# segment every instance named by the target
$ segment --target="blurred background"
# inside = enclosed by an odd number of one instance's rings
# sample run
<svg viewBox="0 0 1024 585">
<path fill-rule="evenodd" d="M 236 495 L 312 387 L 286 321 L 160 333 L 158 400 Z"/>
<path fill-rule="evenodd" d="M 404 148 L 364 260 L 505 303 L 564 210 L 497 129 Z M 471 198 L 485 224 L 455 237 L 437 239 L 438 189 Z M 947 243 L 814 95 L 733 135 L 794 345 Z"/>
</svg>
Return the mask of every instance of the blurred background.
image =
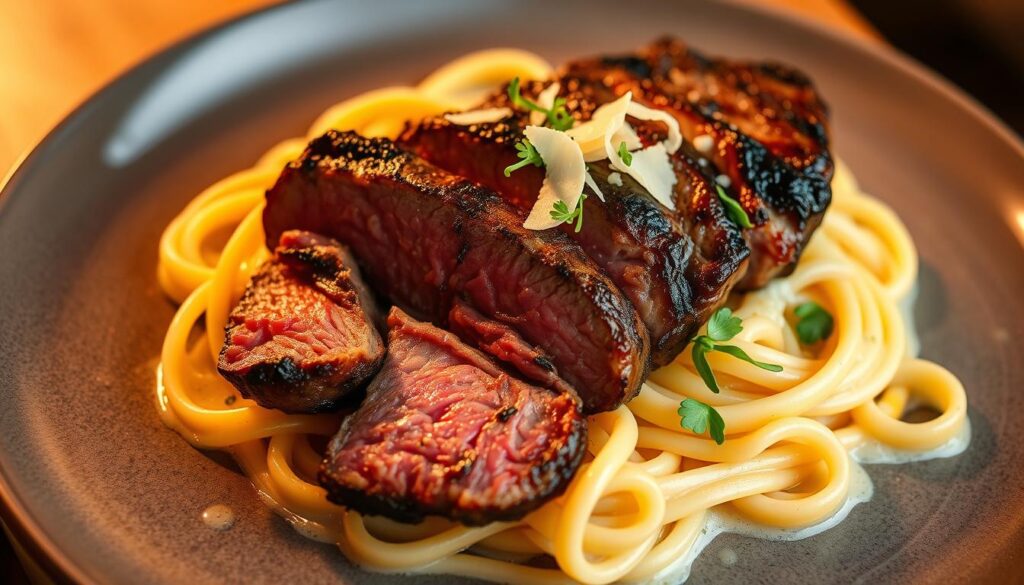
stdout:
<svg viewBox="0 0 1024 585">
<path fill-rule="evenodd" d="M 242 13 L 276 4 L 275 0 L 0 0 L 0 99 L 0 176 L 72 109 L 122 71 L 177 40 Z M 915 57 L 971 93 L 1019 133 L 1024 132 L 1024 0 L 733 0 L 792 12 L 872 42 L 888 43 Z"/>
<path fill-rule="evenodd" d="M 179 39 L 248 11 L 278 3 L 273 0 L 0 0 L 0 97 L 0 177 L 71 110 L 121 72 Z M 1024 134 L 1024 0 L 730 0 L 786 11 L 857 37 L 868 43 L 888 43 L 920 61 L 972 94 L 1019 134 Z M 17 584 L 30 582 L 18 560 L 14 547 L 0 534 L 0 583 Z"/>
</svg>

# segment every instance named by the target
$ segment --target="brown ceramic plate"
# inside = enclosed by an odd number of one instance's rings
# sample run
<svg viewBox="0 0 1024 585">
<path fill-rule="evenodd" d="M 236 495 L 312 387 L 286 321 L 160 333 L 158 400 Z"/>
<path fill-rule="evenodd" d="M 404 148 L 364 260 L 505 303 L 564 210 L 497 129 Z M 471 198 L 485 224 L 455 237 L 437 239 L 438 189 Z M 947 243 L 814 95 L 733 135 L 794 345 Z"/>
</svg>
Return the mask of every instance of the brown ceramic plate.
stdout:
<svg viewBox="0 0 1024 585">
<path fill-rule="evenodd" d="M 225 174 L 246 167 L 279 139 L 301 135 L 319 112 L 340 99 L 377 86 L 412 82 L 449 59 L 473 49 L 504 45 L 529 48 L 553 59 L 636 46 L 661 33 L 672 32 L 715 54 L 783 60 L 809 71 L 833 108 L 835 147 L 864 185 L 898 210 L 921 250 L 920 298 L 916 311 L 925 356 L 943 363 L 962 378 L 969 394 L 974 435 L 970 451 L 957 458 L 894 467 L 872 466 L 877 495 L 836 528 L 804 541 L 775 543 L 722 535 L 696 562 L 692 582 L 730 581 L 776 583 L 943 581 L 1017 576 L 1024 572 L 1024 441 L 1024 303 L 1024 149 L 1014 136 L 971 100 L 909 60 L 881 47 L 867 46 L 805 22 L 727 4 L 699 2 L 482 2 L 451 0 L 427 3 L 403 2 L 292 4 L 251 15 L 186 42 L 144 63 L 90 100 L 47 138 L 8 180 L 0 201 L 0 488 L 8 524 L 56 575 L 82 582 L 156 583 L 407 582 L 402 576 L 370 576 L 351 567 L 334 548 L 305 540 L 263 506 L 246 480 L 223 458 L 194 450 L 159 421 L 154 408 L 154 375 L 161 339 L 174 310 L 155 283 L 157 241 L 162 228 L 195 193 Z M 214 502 L 228 503 L 240 516 L 233 530 L 216 534 L 200 522 L 200 511 Z M 739 554 L 734 566 L 720 565 L 716 550 L 727 545 Z"/>
</svg>

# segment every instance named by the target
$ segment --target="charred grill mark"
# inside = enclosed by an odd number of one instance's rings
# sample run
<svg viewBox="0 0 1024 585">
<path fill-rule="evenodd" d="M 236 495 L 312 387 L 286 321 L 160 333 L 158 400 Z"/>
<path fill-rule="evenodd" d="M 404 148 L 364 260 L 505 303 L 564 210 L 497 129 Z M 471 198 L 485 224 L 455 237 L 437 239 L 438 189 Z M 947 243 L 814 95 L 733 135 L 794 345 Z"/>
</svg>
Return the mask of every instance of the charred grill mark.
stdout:
<svg viewBox="0 0 1024 585">
<path fill-rule="evenodd" d="M 379 368 L 384 356 L 383 343 L 374 327 L 375 305 L 346 251 L 335 242 L 310 233 L 292 231 L 282 235 L 274 257 L 255 274 L 238 304 L 231 312 L 225 330 L 225 341 L 218 359 L 218 371 L 246 397 L 251 398 L 264 407 L 299 413 L 312 413 L 336 410 L 357 398 L 363 382 Z"/>
<path fill-rule="evenodd" d="M 606 182 L 611 169 L 602 161 L 587 164 L 607 201 L 584 204 L 585 222 L 579 234 L 572 226 L 561 226 L 561 231 L 579 243 L 585 252 L 609 275 L 636 308 L 651 338 L 653 367 L 670 362 L 685 345 L 703 317 L 722 303 L 734 282 L 741 276 L 748 253 L 740 235 L 723 215 L 717 199 L 702 199 L 700 207 L 693 207 L 686 193 L 680 193 L 681 211 L 675 215 L 655 201 L 627 175 L 621 174 L 625 186 L 619 187 Z M 517 110 L 513 117 L 494 124 L 455 126 L 442 117 L 425 120 L 408 128 L 399 140 L 405 147 L 436 164 L 493 189 L 524 213 L 532 208 L 544 176 L 543 170 L 528 166 L 505 178 L 500 170 L 518 160 L 512 144 L 522 136 L 522 128 L 529 123 L 528 113 Z M 586 121 L 596 108 L 619 97 L 599 76 L 564 74 L 558 78 L 567 109 L 576 120 Z M 665 139 L 666 132 L 661 124 L 633 121 L 646 145 Z M 648 74 L 651 66 L 638 56 L 604 61 L 640 74 Z M 483 107 L 510 107 L 507 95 L 502 90 L 487 100 Z M 534 98 L 549 83 L 536 81 L 523 84 L 523 94 Z M 681 184 L 707 180 L 702 173 L 678 170 Z M 693 163 L 680 156 L 675 160 L 681 169 Z M 718 241 L 710 246 L 706 240 Z"/>
<path fill-rule="evenodd" d="M 533 362 L 540 367 L 545 370 L 549 372 L 553 372 L 555 368 L 553 363 L 547 357 L 540 355 L 533 357 Z"/>
<path fill-rule="evenodd" d="M 542 348 L 569 385 L 586 389 L 582 398 L 587 412 L 609 410 L 637 392 L 648 363 L 649 341 L 635 311 L 617 288 L 566 235 L 554 231 L 534 232 L 522 228 L 523 215 L 490 191 L 402 151 L 385 139 L 368 139 L 349 132 L 330 132 L 314 141 L 302 158 L 289 166 L 268 194 L 263 224 L 270 242 L 281 230 L 299 227 L 323 231 L 349 244 L 376 290 L 413 314 L 443 324 L 453 301 L 467 302 L 486 315 L 517 329 L 528 342 Z M 553 333 L 545 325 L 525 316 L 542 313 L 564 322 L 564 331 Z M 297 172 L 309 157 L 320 157 L 310 180 L 298 180 Z M 577 324 L 588 323 L 585 334 Z M 591 356 L 581 361 L 580 352 Z"/>
<path fill-rule="evenodd" d="M 563 68 L 562 76 L 573 79 L 573 86 L 598 85 L 617 96 L 633 90 L 634 98 L 675 114 L 688 141 L 705 134 L 713 138 L 713 151 L 695 159 L 698 167 L 714 181 L 720 174 L 730 180 L 727 190 L 744 207 L 755 226 L 743 233 L 751 252 L 750 265 L 739 287 L 745 289 L 763 286 L 774 276 L 791 271 L 831 200 L 830 183 L 833 167 L 828 147 L 827 109 L 805 75 L 793 69 L 772 63 L 747 63 L 708 58 L 677 40 L 666 37 L 633 54 L 576 61 Z"/>
</svg>

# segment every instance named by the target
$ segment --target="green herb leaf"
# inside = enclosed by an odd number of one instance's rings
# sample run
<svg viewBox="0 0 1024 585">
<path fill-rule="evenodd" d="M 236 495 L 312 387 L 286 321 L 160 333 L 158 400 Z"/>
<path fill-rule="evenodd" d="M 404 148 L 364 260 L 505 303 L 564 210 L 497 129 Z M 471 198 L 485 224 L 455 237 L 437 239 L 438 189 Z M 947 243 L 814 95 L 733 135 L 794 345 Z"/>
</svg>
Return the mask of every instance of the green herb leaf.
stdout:
<svg viewBox="0 0 1024 585">
<path fill-rule="evenodd" d="M 552 211 L 549 213 L 552 219 L 562 222 L 568 221 L 574 217 L 573 212 L 570 211 L 564 201 L 559 200 L 554 202 Z"/>
<path fill-rule="evenodd" d="M 510 83 L 507 90 L 508 96 L 513 106 L 520 109 L 525 109 L 535 111 L 547 112 L 547 110 L 530 100 L 522 97 L 519 77 L 515 77 Z"/>
<path fill-rule="evenodd" d="M 560 200 L 554 202 L 550 215 L 551 219 L 564 223 L 568 223 L 572 224 L 575 220 L 575 232 L 578 233 L 582 229 L 583 219 L 583 204 L 588 195 L 582 194 L 575 208 L 570 211 L 565 202 Z"/>
<path fill-rule="evenodd" d="M 716 189 L 719 197 L 722 202 L 728 217 L 736 224 L 744 228 L 749 228 L 753 227 L 749 217 L 744 209 L 739 202 L 727 195 L 725 191 L 721 185 L 716 184 Z"/>
<path fill-rule="evenodd" d="M 707 387 L 714 393 L 720 393 L 720 387 L 707 359 L 706 354 L 712 351 L 718 351 L 732 356 L 769 371 L 776 372 L 784 371 L 782 366 L 753 360 L 741 347 L 720 343 L 730 340 L 743 330 L 742 321 L 739 317 L 734 316 L 729 308 L 723 307 L 715 312 L 708 321 L 708 334 L 698 336 L 694 339 L 691 355 L 695 368 Z"/>
<path fill-rule="evenodd" d="M 540 112 L 544 114 L 551 128 L 560 131 L 571 129 L 575 121 L 570 113 L 565 108 L 566 102 L 565 98 L 556 98 L 550 109 L 541 106 L 533 101 L 522 96 L 519 77 L 515 77 L 510 83 L 507 90 L 508 98 L 515 108 Z"/>
<path fill-rule="evenodd" d="M 677 412 L 681 417 L 680 425 L 698 435 L 708 431 L 710 436 L 719 446 L 725 441 L 725 424 L 720 414 L 712 406 L 691 398 L 686 398 L 681 403 Z"/>
<path fill-rule="evenodd" d="M 575 121 L 571 114 L 566 110 L 565 106 L 566 102 L 565 98 L 556 98 L 551 109 L 546 114 L 550 126 L 554 129 L 563 132 L 572 128 Z"/>
<path fill-rule="evenodd" d="M 813 301 L 808 301 L 796 307 L 793 312 L 799 319 L 796 325 L 796 332 L 801 342 L 806 345 L 810 345 L 827 338 L 831 335 L 834 327 L 834 319 L 828 311 Z"/>
<path fill-rule="evenodd" d="M 720 389 L 714 374 L 706 357 L 707 352 L 711 350 L 713 345 L 706 336 L 700 336 L 694 340 L 693 348 L 691 352 L 691 356 L 695 367 L 705 384 L 712 392 L 719 393 Z"/>
<path fill-rule="evenodd" d="M 538 167 L 544 166 L 543 159 L 529 140 L 524 138 L 515 144 L 517 155 L 521 160 L 515 164 L 507 166 L 504 170 L 504 175 L 508 177 L 515 171 L 531 164 Z"/>
<path fill-rule="evenodd" d="M 779 365 L 766 363 L 754 360 L 743 350 L 740 347 L 731 345 L 715 344 L 714 350 L 725 353 L 761 368 L 773 372 L 780 372 L 784 369 Z"/>
<path fill-rule="evenodd" d="M 724 307 L 717 310 L 711 317 L 708 322 L 708 336 L 713 341 L 721 342 L 730 340 L 742 331 L 742 319 L 733 315 L 731 309 Z"/>
<path fill-rule="evenodd" d="M 630 166 L 632 162 L 633 156 L 628 150 L 625 141 L 621 141 L 619 147 L 618 152 L 618 156 L 626 166 Z"/>
</svg>

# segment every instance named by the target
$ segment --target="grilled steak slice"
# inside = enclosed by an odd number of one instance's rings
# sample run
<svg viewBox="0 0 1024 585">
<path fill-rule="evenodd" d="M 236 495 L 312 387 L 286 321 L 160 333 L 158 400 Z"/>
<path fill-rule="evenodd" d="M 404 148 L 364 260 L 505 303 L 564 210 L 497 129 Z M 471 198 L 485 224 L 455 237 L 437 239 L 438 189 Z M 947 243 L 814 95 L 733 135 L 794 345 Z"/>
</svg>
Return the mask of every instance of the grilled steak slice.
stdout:
<svg viewBox="0 0 1024 585">
<path fill-rule="evenodd" d="M 568 83 L 601 84 L 619 96 L 630 90 L 638 101 L 674 113 L 685 138 L 701 147 L 706 169 L 714 171 L 748 213 L 754 226 L 744 232 L 752 252 L 749 269 L 738 288 L 749 289 L 762 286 L 775 276 L 791 272 L 806 242 L 818 225 L 831 199 L 830 183 L 833 172 L 826 125 L 827 109 L 805 75 L 780 65 L 765 63 L 744 63 L 706 57 L 674 39 L 662 39 L 634 54 L 581 60 L 569 63 L 562 72 Z"/>
<path fill-rule="evenodd" d="M 488 319 L 461 301 L 456 301 L 448 315 L 448 329 L 468 343 L 484 352 L 499 362 L 512 368 L 521 376 L 547 388 L 564 392 L 572 389 L 559 376 L 550 356 L 546 355 L 542 349 L 529 344 L 513 329 L 507 325 Z"/>
<path fill-rule="evenodd" d="M 229 316 L 224 344 L 219 356 L 218 371 L 246 397 L 265 407 L 292 413 L 309 413 L 335 410 L 377 370 L 384 359 L 385 347 L 372 321 L 376 310 L 351 257 L 337 242 L 308 232 L 291 231 L 281 234 L 274 258 L 264 264 L 252 278 L 240 301 Z"/>
<path fill-rule="evenodd" d="M 567 383 L 580 390 L 586 412 L 610 410 L 636 393 L 648 367 L 648 340 L 638 316 L 617 287 L 585 256 L 578 246 L 557 232 L 539 232 L 522 229 L 523 215 L 492 192 L 431 165 L 383 139 L 367 139 L 352 132 L 330 132 L 312 142 L 300 159 L 288 165 L 267 195 L 264 223 L 268 242 L 287 229 L 306 229 L 334 236 L 351 248 L 375 290 L 416 316 L 443 325 L 456 298 L 491 320 L 509 326 L 528 343 L 543 350 Z"/>
<path fill-rule="evenodd" d="M 396 307 L 389 316 L 389 351 L 384 366 L 368 388 L 366 400 L 355 413 L 346 418 L 337 436 L 331 441 L 319 477 L 331 501 L 370 515 L 383 515 L 402 522 L 419 523 L 426 515 L 439 515 L 471 525 L 518 519 L 564 490 L 583 458 L 586 427 L 574 392 L 554 392 L 509 377 L 484 355 L 464 344 L 453 335 L 431 325 L 415 321 Z"/>
<path fill-rule="evenodd" d="M 602 202 L 593 196 L 584 203 L 585 219 L 581 232 L 564 223 L 561 227 L 611 278 L 627 296 L 643 319 L 651 340 L 653 366 L 665 365 L 683 350 L 692 334 L 723 302 L 735 282 L 742 276 L 748 252 L 738 229 L 728 220 L 713 188 L 684 153 L 672 156 L 678 179 L 676 188 L 677 214 L 661 205 L 625 173 L 615 185 L 606 180 L 612 171 L 606 161 L 587 163 L 606 201 Z M 517 111 L 513 117 L 491 124 L 456 125 L 441 117 L 425 120 L 407 129 L 399 141 L 425 159 L 452 172 L 467 177 L 500 193 L 507 201 L 526 211 L 533 207 L 544 178 L 544 169 L 528 166 L 505 178 L 502 169 L 518 160 L 514 144 L 523 137 L 523 128 L 530 123 L 527 112 Z M 599 83 L 567 83 L 563 80 L 561 92 L 576 120 L 588 120 L 595 108 L 619 97 Z M 641 138 L 649 144 L 664 138 L 664 125 L 642 122 L 629 118 L 631 124 L 642 129 Z M 485 107 L 510 107 L 507 95 L 503 91 L 489 100 Z M 544 86 L 534 82 L 523 86 L 524 95 L 536 95 Z"/>
</svg>

